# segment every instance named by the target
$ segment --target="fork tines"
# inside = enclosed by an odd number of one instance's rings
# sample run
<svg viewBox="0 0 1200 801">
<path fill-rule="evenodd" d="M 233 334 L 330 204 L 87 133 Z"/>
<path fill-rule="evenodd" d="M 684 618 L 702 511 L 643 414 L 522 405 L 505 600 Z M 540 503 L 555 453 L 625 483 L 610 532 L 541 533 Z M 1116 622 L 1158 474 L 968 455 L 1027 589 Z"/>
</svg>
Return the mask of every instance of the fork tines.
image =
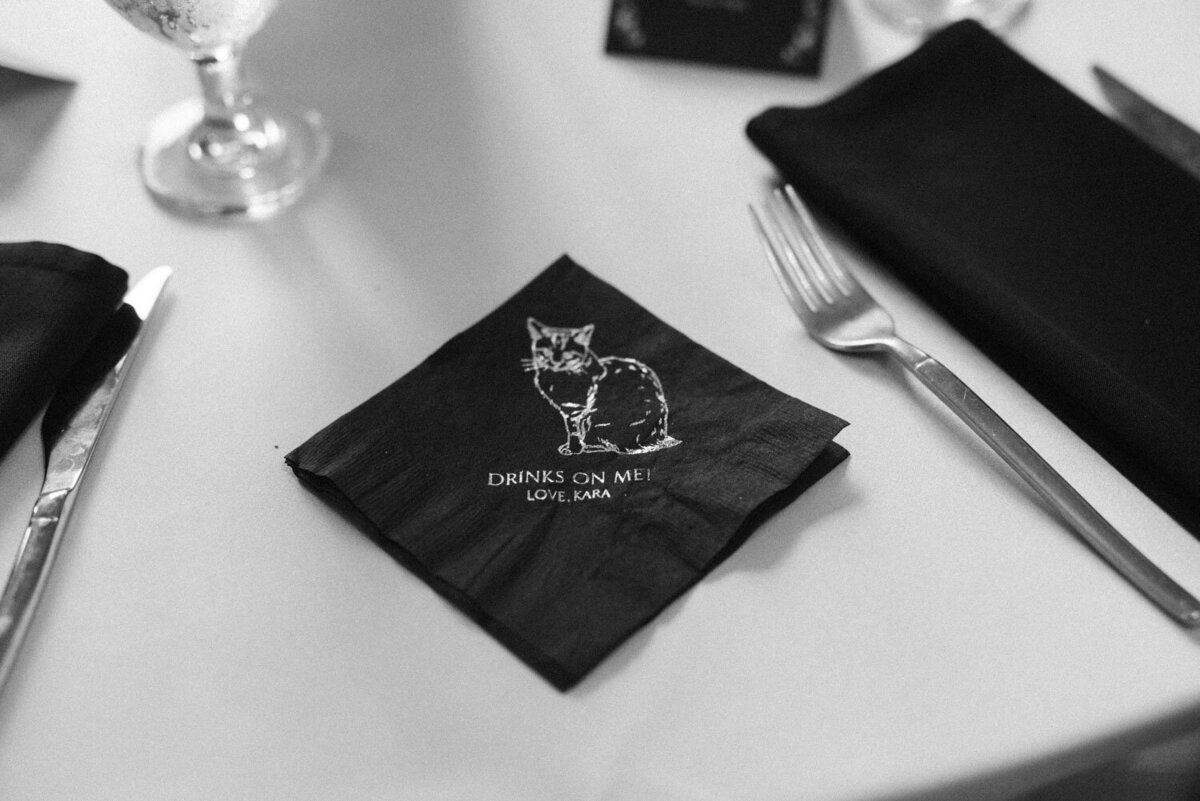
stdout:
<svg viewBox="0 0 1200 801">
<path fill-rule="evenodd" d="M 817 229 L 810 212 L 792 186 L 786 185 L 774 191 L 764 213 L 754 206 L 750 206 L 756 229 L 770 265 L 786 297 L 802 318 L 843 297 L 863 290 L 855 278 L 840 266 Z"/>
</svg>

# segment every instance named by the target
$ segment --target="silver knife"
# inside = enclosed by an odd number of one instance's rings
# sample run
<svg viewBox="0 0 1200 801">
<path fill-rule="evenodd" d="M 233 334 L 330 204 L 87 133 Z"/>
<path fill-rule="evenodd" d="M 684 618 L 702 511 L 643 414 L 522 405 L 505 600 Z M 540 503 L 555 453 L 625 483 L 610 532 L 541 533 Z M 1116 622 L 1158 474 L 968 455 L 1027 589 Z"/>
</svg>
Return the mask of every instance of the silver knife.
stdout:
<svg viewBox="0 0 1200 801">
<path fill-rule="evenodd" d="M 1115 77 L 1101 66 L 1094 65 L 1093 70 L 1103 93 L 1121 121 L 1145 142 L 1194 176 L 1200 179 L 1200 134 L 1179 119 L 1159 108 Z"/>
<path fill-rule="evenodd" d="M 62 427 L 43 425 L 42 433 L 47 462 L 45 479 L 0 601 L 0 690 L 7 680 L 35 609 L 41 597 L 71 511 L 78 487 L 139 345 L 154 306 L 172 271 L 166 266 L 153 269 L 127 293 L 124 300 L 139 320 L 137 329 L 117 362 L 95 383 L 80 403 L 72 403 Z M 46 411 L 47 419 L 56 413 L 56 403 L 72 382 L 69 375 Z"/>
</svg>

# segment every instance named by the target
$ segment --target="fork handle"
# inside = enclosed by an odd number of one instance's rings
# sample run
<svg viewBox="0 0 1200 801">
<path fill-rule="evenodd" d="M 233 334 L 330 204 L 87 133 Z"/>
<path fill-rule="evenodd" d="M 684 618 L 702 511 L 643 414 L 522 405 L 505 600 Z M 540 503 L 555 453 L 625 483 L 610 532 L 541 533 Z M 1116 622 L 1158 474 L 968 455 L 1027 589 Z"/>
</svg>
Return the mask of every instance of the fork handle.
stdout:
<svg viewBox="0 0 1200 801">
<path fill-rule="evenodd" d="M 1133 585 L 1179 623 L 1189 628 L 1200 626 L 1200 602 L 1160 569 L 1128 541 L 1018 434 L 970 388 L 940 362 L 904 340 L 896 338 L 885 343 L 887 350 L 948 406 L 1037 492 L 1041 498 L 1063 517 L 1094 550 Z"/>
</svg>

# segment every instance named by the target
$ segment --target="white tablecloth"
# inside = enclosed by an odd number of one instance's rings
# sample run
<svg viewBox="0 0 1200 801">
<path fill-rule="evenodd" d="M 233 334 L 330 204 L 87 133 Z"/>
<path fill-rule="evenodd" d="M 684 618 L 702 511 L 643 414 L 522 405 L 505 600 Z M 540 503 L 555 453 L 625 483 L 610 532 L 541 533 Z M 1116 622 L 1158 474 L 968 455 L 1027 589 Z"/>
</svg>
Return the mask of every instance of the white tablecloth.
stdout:
<svg viewBox="0 0 1200 801">
<path fill-rule="evenodd" d="M 1004 797 L 1200 722 L 1200 639 L 1169 622 L 1085 548 L 954 418 L 896 368 L 828 353 L 805 337 L 764 265 L 745 213 L 774 175 L 742 134 L 746 120 L 769 105 L 818 102 L 918 44 L 879 25 L 856 0 L 836 4 L 821 79 L 609 57 L 602 53 L 607 1 L 287 2 L 249 48 L 248 72 L 264 86 L 322 109 L 336 142 L 323 184 L 294 212 L 258 226 L 199 224 L 165 214 L 142 192 L 134 166 L 136 143 L 155 112 L 196 90 L 187 58 L 133 30 L 99 0 L 9 0 L 0 7 L 0 50 L 35 57 L 79 81 L 17 172 L 0 185 L 0 238 L 54 240 L 99 253 L 138 276 L 162 262 L 178 271 L 90 473 L 46 596 L 0 705 L 0 796 L 9 801 L 68 799 L 715 799 L 734 801 Z M 418 363 L 444 340 L 477 320 L 564 251 L 674 326 L 769 383 L 848 419 L 849 461 L 759 530 L 743 548 L 568 694 L 559 694 L 300 485 L 283 464 L 283 453 Z M 1194 125 L 1200 125 L 1200 6 L 1189 0 L 1038 0 L 1008 41 L 1088 101 L 1101 102 L 1088 70 L 1097 60 Z M 961 375 L 1137 544 L 1191 589 L 1200 593 L 1200 545 L 893 278 L 851 252 L 871 290 L 892 309 L 903 331 Z M 40 446 L 32 430 L 0 465 L 0 562 L 14 552 L 40 478 Z"/>
</svg>

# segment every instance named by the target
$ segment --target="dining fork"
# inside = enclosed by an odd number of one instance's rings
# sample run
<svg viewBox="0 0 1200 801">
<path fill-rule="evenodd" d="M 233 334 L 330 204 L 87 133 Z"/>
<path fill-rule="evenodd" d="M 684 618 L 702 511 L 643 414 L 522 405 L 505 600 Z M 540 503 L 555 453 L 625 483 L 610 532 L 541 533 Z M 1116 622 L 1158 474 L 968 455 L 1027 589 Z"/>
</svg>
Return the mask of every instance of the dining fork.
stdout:
<svg viewBox="0 0 1200 801">
<path fill-rule="evenodd" d="M 896 335 L 893 318 L 833 256 L 798 193 L 789 185 L 775 191 L 763 210 L 751 204 L 751 216 L 768 261 L 785 295 L 811 337 L 831 350 L 850 353 L 883 352 L 895 358 L 948 406 L 1038 493 L 1104 560 L 1173 619 L 1188 628 L 1200 625 L 1200 603 L 1120 534 L 1112 525 L 971 389 L 933 357 Z"/>
</svg>

